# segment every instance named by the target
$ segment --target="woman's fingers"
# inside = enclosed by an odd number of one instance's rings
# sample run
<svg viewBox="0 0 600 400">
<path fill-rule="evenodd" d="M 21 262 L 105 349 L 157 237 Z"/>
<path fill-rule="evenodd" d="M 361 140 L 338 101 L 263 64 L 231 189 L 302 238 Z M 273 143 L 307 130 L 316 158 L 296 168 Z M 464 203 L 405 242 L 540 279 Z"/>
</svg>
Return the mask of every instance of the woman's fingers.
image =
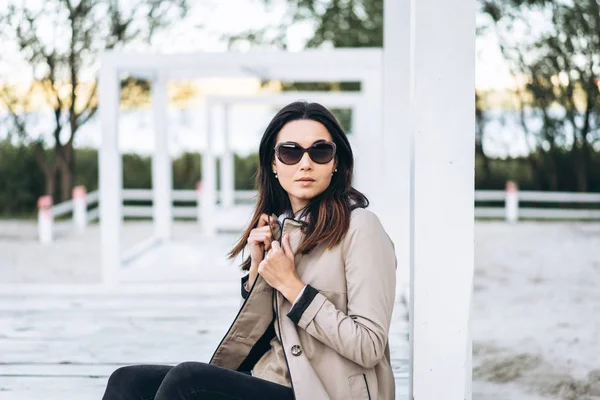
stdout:
<svg viewBox="0 0 600 400">
<path fill-rule="evenodd" d="M 249 238 L 249 240 L 263 240 L 263 238 L 267 237 L 271 238 L 272 234 L 270 230 L 267 226 L 260 228 L 256 228 L 251 231 Z"/>
<path fill-rule="evenodd" d="M 255 244 L 264 243 L 265 245 L 270 247 L 273 238 L 271 232 L 267 230 L 260 230 L 263 228 L 256 228 L 256 229 L 252 231 L 248 239 L 248 243 L 251 244 Z"/>
<path fill-rule="evenodd" d="M 273 228 L 275 221 L 269 214 L 263 213 L 261 215 L 256 228 L 252 229 L 249 236 L 248 240 L 248 244 L 252 246 L 256 246 L 264 243 L 264 250 L 266 251 L 270 250 L 273 237 Z"/>
<path fill-rule="evenodd" d="M 260 217 L 257 226 L 257 228 L 264 227 L 262 226 L 268 225 L 268 219 L 267 215 L 263 213 Z"/>
<path fill-rule="evenodd" d="M 267 236 L 267 235 L 271 235 L 271 233 L 267 226 L 259 228 L 257 228 L 253 229 L 250 233 L 249 239 L 251 238 Z"/>
<path fill-rule="evenodd" d="M 258 228 L 265 226 L 268 226 L 269 224 L 273 225 L 274 221 L 274 219 L 269 215 L 265 213 L 261 214 L 261 215 L 257 225 L 257 229 Z"/>
<path fill-rule="evenodd" d="M 271 249 L 271 245 L 272 239 L 270 237 L 266 237 L 263 242 L 265 245 L 265 250 L 268 251 Z"/>
</svg>

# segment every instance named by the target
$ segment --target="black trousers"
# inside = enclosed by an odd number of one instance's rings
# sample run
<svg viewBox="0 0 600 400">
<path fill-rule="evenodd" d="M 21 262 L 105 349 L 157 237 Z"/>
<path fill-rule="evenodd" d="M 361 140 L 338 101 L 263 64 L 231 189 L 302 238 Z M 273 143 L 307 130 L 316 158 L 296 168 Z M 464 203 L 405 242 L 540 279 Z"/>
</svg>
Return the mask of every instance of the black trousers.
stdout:
<svg viewBox="0 0 600 400">
<path fill-rule="evenodd" d="M 291 388 L 252 376 L 248 373 L 234 371 L 200 362 L 185 362 L 175 366 L 151 365 L 138 365 L 122 367 L 113 372 L 108 381 L 103 400 L 223 400 L 262 399 L 292 400 L 294 396 Z"/>
</svg>

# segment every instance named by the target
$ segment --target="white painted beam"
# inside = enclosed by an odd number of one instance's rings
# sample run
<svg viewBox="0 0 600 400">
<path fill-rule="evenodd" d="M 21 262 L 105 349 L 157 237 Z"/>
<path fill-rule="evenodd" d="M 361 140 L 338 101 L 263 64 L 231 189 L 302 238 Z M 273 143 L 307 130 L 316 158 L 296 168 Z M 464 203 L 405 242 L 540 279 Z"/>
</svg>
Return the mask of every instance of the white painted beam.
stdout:
<svg viewBox="0 0 600 400">
<path fill-rule="evenodd" d="M 371 203 L 370 208 L 381 217 L 388 186 L 384 183 L 385 173 L 382 124 L 383 108 L 383 99 L 381 71 L 372 71 L 365 74 L 361 88 L 364 95 L 364 100 L 361 106 L 359 125 L 361 129 L 357 133 L 357 141 L 359 145 L 353 149 L 356 153 L 357 163 L 355 170 L 358 188 L 366 194 Z"/>
<path fill-rule="evenodd" d="M 168 70 L 169 78 L 175 79 L 192 78 L 207 76 L 252 77 L 301 81 L 361 80 L 365 70 L 381 70 L 381 49 L 362 49 L 310 50 L 299 52 L 251 52 L 243 54 L 235 53 L 197 53 L 175 54 L 124 53 L 117 51 L 110 51 L 106 53 L 117 68 L 127 71 L 134 75 L 148 76 L 149 71 L 156 69 Z"/>
<path fill-rule="evenodd" d="M 235 177 L 234 166 L 234 155 L 231 147 L 230 114 L 230 106 L 226 103 L 223 107 L 223 127 L 224 151 L 220 161 L 221 167 L 220 183 L 221 193 L 221 207 L 226 210 L 227 209 L 234 206 Z"/>
<path fill-rule="evenodd" d="M 408 296 L 407 292 L 410 282 L 410 218 L 411 214 L 410 195 L 410 163 L 411 157 L 410 122 L 410 65 L 411 61 L 410 44 L 411 33 L 410 24 L 410 1 L 399 1 L 386 0 L 384 7 L 384 32 L 383 79 L 383 139 L 381 146 L 385 161 L 384 176 L 386 195 L 382 221 L 395 246 L 398 263 L 397 270 L 397 291 L 403 295 Z"/>
<path fill-rule="evenodd" d="M 155 149 L 152 161 L 152 172 L 154 215 L 153 215 L 155 234 L 156 237 L 162 240 L 167 240 L 171 237 L 172 217 L 172 168 L 170 156 L 168 148 L 168 139 L 167 116 L 168 110 L 167 81 L 166 74 L 160 70 L 152 83 L 152 109 L 154 121 Z"/>
<path fill-rule="evenodd" d="M 116 286 L 119 279 L 118 275 L 121 263 L 122 192 L 122 160 L 118 146 L 118 120 L 120 100 L 120 82 L 117 70 L 110 61 L 110 57 L 103 57 L 99 77 L 99 113 L 101 124 L 102 141 L 99 153 L 99 203 L 101 228 L 102 279 L 105 286 L 111 288 Z"/>
<path fill-rule="evenodd" d="M 200 221 L 203 234 L 210 236 L 216 234 L 216 199 L 217 195 L 216 180 L 216 168 L 214 152 L 212 141 L 212 105 L 208 100 L 205 104 L 205 131 L 206 143 L 204 151 L 202 154 L 202 171 L 201 178 L 202 186 L 200 207 L 201 221 Z"/>
<path fill-rule="evenodd" d="M 323 92 L 309 91 L 307 92 L 283 92 L 253 95 L 231 95 L 227 96 L 221 95 L 213 95 L 209 96 L 209 101 L 214 104 L 265 104 L 282 107 L 294 101 L 303 100 L 317 102 L 327 107 L 352 108 L 357 106 L 365 96 L 362 92 Z"/>
<path fill-rule="evenodd" d="M 412 176 L 412 237 L 413 253 L 411 274 L 412 290 L 413 353 L 412 398 L 419 400 L 462 400 L 471 398 L 471 361 L 470 316 L 474 262 L 474 143 L 475 121 L 475 24 L 476 2 L 460 0 L 412 0 L 410 4 L 412 70 L 410 119 L 411 134 L 414 140 Z"/>
</svg>

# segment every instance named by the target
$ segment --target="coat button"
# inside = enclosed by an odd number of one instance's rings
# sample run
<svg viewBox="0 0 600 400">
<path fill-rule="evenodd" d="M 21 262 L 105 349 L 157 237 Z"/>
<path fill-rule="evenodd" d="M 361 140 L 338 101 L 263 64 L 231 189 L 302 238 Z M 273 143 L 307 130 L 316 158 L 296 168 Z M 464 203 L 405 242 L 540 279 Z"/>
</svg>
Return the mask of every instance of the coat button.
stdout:
<svg viewBox="0 0 600 400">
<path fill-rule="evenodd" d="M 291 347 L 291 352 L 293 356 L 300 356 L 302 354 L 302 350 L 300 346 L 299 345 L 295 345 Z"/>
</svg>

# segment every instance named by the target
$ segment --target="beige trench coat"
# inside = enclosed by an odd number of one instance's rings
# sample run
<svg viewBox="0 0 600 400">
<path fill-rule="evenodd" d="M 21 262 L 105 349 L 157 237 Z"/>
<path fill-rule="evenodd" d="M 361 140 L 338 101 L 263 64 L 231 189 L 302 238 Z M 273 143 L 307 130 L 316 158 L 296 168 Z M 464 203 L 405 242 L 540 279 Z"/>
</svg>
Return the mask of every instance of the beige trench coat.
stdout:
<svg viewBox="0 0 600 400">
<path fill-rule="evenodd" d="M 393 244 L 376 215 L 367 209 L 358 208 L 352 211 L 349 229 L 343 240 L 330 250 L 318 245 L 309 255 L 295 254 L 304 236 L 301 230 L 302 222 L 289 218 L 285 219 L 281 227 L 276 224 L 274 232 L 276 240 L 289 232 L 298 276 L 308 286 L 290 313 L 291 304 L 259 275 L 242 305 L 233 323 L 214 353 L 210 363 L 233 370 L 249 370 L 260 355 L 264 353 L 265 333 L 273 321 L 273 301 L 275 306 L 277 322 L 295 396 L 299 400 L 340 399 L 372 399 L 391 400 L 395 398 L 395 383 L 390 361 L 388 337 L 395 296 L 397 262 Z"/>
</svg>

